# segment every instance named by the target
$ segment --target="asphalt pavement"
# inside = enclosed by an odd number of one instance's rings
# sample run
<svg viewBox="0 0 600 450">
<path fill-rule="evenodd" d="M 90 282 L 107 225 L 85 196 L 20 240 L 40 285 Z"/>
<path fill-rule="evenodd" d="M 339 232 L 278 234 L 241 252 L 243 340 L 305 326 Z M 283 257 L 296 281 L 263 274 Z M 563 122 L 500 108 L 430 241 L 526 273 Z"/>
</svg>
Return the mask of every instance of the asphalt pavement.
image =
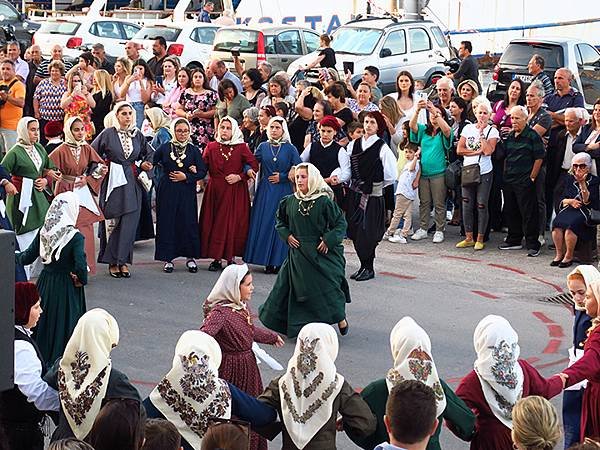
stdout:
<svg viewBox="0 0 600 450">
<path fill-rule="evenodd" d="M 463 376 L 471 370 L 475 359 L 472 338 L 476 324 L 487 314 L 498 314 L 507 318 L 519 334 L 522 358 L 527 359 L 547 377 L 566 367 L 567 349 L 571 340 L 572 317 L 566 306 L 545 301 L 566 289 L 566 276 L 570 270 L 549 267 L 553 253 L 545 249 L 538 258 L 528 258 L 525 251 L 501 251 L 496 248 L 504 236 L 495 232 L 483 251 L 453 248 L 460 239 L 457 227 L 448 227 L 445 242 L 434 245 L 431 240 L 398 244 L 384 242 L 377 248 L 376 279 L 365 282 L 350 281 L 352 301 L 346 308 L 350 326 L 349 335 L 340 338 L 340 349 L 336 366 L 353 387 L 359 390 L 373 380 L 384 377 L 391 364 L 389 333 L 396 322 L 405 315 L 411 316 L 430 334 L 433 356 L 440 376 L 455 388 Z M 114 366 L 125 372 L 145 397 L 171 366 L 175 344 L 183 331 L 200 327 L 202 320 L 202 303 L 220 274 L 206 271 L 210 261 L 200 260 L 197 274 L 188 273 L 183 259 L 175 260 L 175 271 L 171 274 L 162 273 L 162 263 L 153 260 L 154 241 L 136 243 L 131 279 L 112 279 L 103 265 L 86 288 L 87 307 L 103 307 L 115 316 L 120 326 L 121 336 L 119 346 L 112 352 Z M 255 288 L 250 307 L 254 313 L 267 296 L 276 276 L 263 274 L 262 267 L 251 266 Z M 287 340 L 284 348 L 262 346 L 285 367 L 293 352 L 295 340 Z M 446 429 L 440 438 L 444 449 L 468 449 L 468 444 L 461 442 Z M 348 275 L 357 269 L 359 264 L 350 241 L 345 243 Z M 260 364 L 264 384 L 280 374 Z M 338 449 L 357 448 L 342 434 L 338 434 Z M 278 439 L 269 448 L 280 448 Z M 559 397 L 552 402 L 560 409 Z"/>
</svg>

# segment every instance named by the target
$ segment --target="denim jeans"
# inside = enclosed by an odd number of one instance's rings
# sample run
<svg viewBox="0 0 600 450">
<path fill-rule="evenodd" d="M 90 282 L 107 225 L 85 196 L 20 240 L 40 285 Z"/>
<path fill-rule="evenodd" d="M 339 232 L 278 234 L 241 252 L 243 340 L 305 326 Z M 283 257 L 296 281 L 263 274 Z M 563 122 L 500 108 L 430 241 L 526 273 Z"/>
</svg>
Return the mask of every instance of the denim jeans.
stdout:
<svg viewBox="0 0 600 450">
<path fill-rule="evenodd" d="M 475 211 L 477 207 L 477 229 L 479 234 L 485 234 L 489 218 L 488 202 L 493 178 L 493 172 L 491 172 L 481 175 L 481 182 L 477 185 L 466 187 L 462 187 L 462 196 L 463 206 L 462 213 L 465 232 L 473 232 Z"/>
<path fill-rule="evenodd" d="M 138 129 L 141 129 L 144 119 L 144 106 L 145 106 L 143 102 L 132 102 L 131 104 L 136 113 L 136 125 Z"/>
</svg>

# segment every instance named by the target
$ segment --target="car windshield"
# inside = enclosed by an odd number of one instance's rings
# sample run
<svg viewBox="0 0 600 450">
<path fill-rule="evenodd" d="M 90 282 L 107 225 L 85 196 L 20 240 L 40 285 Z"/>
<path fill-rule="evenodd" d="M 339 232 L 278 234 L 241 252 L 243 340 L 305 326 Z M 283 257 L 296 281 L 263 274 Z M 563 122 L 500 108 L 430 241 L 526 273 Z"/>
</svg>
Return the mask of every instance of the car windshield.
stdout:
<svg viewBox="0 0 600 450">
<path fill-rule="evenodd" d="M 74 35 L 78 28 L 79 28 L 80 24 L 75 22 L 53 21 L 42 22 L 39 32 L 41 33 L 52 34 L 70 35 Z"/>
<path fill-rule="evenodd" d="M 526 67 L 533 54 L 538 54 L 544 58 L 546 70 L 551 70 L 563 67 L 564 63 L 564 57 L 562 47 L 558 45 L 525 42 L 521 43 L 512 43 L 508 45 L 500 59 L 499 63 L 503 65 L 518 66 Z"/>
<path fill-rule="evenodd" d="M 229 51 L 234 47 L 239 47 L 241 53 L 256 53 L 258 46 L 259 32 L 250 30 L 228 29 L 222 29 L 217 32 L 214 42 L 214 51 Z"/>
<path fill-rule="evenodd" d="M 178 37 L 181 32 L 181 28 L 172 28 L 160 26 L 147 26 L 138 31 L 134 38 L 134 39 L 147 40 L 151 40 L 161 36 L 168 42 L 172 42 L 176 41 Z"/>
<path fill-rule="evenodd" d="M 373 51 L 382 34 L 382 30 L 354 27 L 340 27 L 336 33 L 331 46 L 337 53 L 347 53 L 360 55 L 371 54 Z"/>
</svg>

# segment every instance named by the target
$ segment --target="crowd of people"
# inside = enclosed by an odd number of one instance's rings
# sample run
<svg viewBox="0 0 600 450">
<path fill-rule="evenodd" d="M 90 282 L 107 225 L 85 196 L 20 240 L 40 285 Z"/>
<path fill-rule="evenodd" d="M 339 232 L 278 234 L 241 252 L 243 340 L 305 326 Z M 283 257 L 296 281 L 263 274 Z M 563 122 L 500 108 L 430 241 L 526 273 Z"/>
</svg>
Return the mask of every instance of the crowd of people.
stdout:
<svg viewBox="0 0 600 450">
<path fill-rule="evenodd" d="M 332 324 L 345 336 L 350 328 L 345 309 L 351 298 L 342 242 L 351 240 L 361 265 L 349 278 L 359 283 L 375 278 L 376 249 L 382 240 L 402 244 L 432 237 L 434 243 L 444 242 L 446 225 L 462 227 L 458 249 L 484 250 L 491 230 L 507 233 L 500 250 L 527 249 L 529 257 L 537 257 L 551 228 L 554 254 L 550 265 L 567 269 L 586 251 L 595 250 L 600 194 L 596 167 L 600 160 L 600 98 L 589 118 L 568 68 L 557 69 L 553 83 L 543 71 L 543 57 L 531 56 L 532 84 L 513 79 L 503 99 L 492 105 L 481 93 L 469 42 L 461 42 L 462 67 L 427 88 L 408 71 L 398 72 L 396 93 L 384 96 L 378 86 L 379 68 L 367 66 L 357 86 L 337 74 L 330 36 L 322 35 L 320 55 L 306 69 L 320 66 L 318 84 L 291 80 L 285 72 L 273 73 L 269 62 L 247 69 L 236 59 L 237 76 L 219 59 L 189 70 L 167 53 L 165 38 L 156 37 L 149 62 L 140 59 L 137 44 L 128 41 L 125 56 L 111 62 L 98 43 L 74 65 L 63 59 L 60 45 L 46 61 L 35 44 L 21 60 L 17 44 L 9 43 L 0 65 L 0 227 L 16 232 L 16 268 L 15 389 L 0 395 L 0 424 L 19 422 L 6 430 L 13 448 L 43 448 L 40 421 L 48 412 L 56 421 L 55 448 L 87 448 L 71 438 L 84 439 L 96 449 L 147 448 L 153 438 L 188 448 L 223 448 L 226 437 L 255 449 L 267 449 L 266 439 L 282 431 L 284 448 L 335 448 L 336 429 L 345 431 L 356 444 L 368 450 L 389 439 L 382 448 L 438 448 L 442 421 L 474 449 L 507 448 L 547 449 L 557 439 L 556 411 L 545 401 L 567 388 L 564 411 L 565 441 L 571 444 L 600 436 L 600 412 L 597 406 L 597 301 L 600 297 L 599 274 L 590 266 L 580 266 L 569 275 L 569 285 L 578 305 L 572 367 L 547 380 L 519 356 L 518 335 L 505 318 L 488 315 L 475 330 L 476 365 L 454 392 L 437 374 L 427 333 L 409 317 L 400 320 L 391 334 L 393 367 L 384 378 L 372 382 L 359 396 L 335 368 L 338 340 Z M 134 241 L 155 240 L 155 257 L 166 274 L 176 271 L 175 260 L 184 257 L 186 271 L 198 273 L 197 259 L 209 259 L 208 271 L 223 272 L 204 305 L 205 319 L 199 331 L 186 331 L 178 341 L 172 369 L 144 401 L 123 373 L 111 367 L 110 350 L 118 344 L 118 323 L 107 311 L 86 308 L 85 286 L 102 263 L 112 278 L 131 279 Z M 298 339 L 285 374 L 264 387 L 254 356 L 256 342 L 283 346 L 280 334 Z M 267 329 L 256 326 L 248 305 L 254 288 L 250 270 L 239 259 L 277 277 L 258 317 Z M 519 428 L 516 423 L 529 421 L 534 410 L 549 420 Z M 420 416 L 407 417 L 403 402 L 422 405 Z M 418 199 L 418 226 L 412 226 L 413 203 Z M 587 378 L 587 389 L 571 388 Z M 12 409 L 23 412 L 15 421 Z"/>
</svg>

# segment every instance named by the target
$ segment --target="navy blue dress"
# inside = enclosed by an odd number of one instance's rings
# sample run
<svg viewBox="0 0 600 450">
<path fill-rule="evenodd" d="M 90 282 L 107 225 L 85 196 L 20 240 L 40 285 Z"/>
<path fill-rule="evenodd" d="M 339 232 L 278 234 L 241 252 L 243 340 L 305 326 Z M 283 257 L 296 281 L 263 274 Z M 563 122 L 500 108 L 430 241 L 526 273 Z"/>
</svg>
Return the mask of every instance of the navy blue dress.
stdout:
<svg viewBox="0 0 600 450">
<path fill-rule="evenodd" d="M 161 145 L 154 153 L 153 163 L 161 168 L 162 176 L 158 184 L 156 203 L 156 219 L 155 260 L 168 262 L 178 257 L 195 258 L 200 258 L 200 238 L 198 224 L 198 213 L 196 193 L 196 182 L 206 176 L 207 168 L 197 147 L 191 144 L 186 147 L 185 156 L 181 162 L 183 166 L 179 167 L 176 161 L 170 157 L 173 145 L 169 142 Z M 187 177 L 186 181 L 176 182 L 170 180 L 169 173 L 173 171 L 180 171 L 185 173 Z M 190 166 L 196 166 L 196 174 L 189 171 Z"/>
<path fill-rule="evenodd" d="M 15 282 L 27 281 L 27 279 L 23 266 L 19 264 L 15 264 Z M 5 230 L 13 231 L 12 226 L 5 211 L 3 215 L 0 211 L 0 229 Z M 10 181 L 11 179 L 10 175 L 6 169 L 0 164 L 0 181 L 6 179 Z M 4 187 L 0 185 L 0 200 L 5 202 L 7 195 Z M 15 250 L 20 250 L 18 244 L 15 238 Z"/>
<path fill-rule="evenodd" d="M 553 228 L 559 228 L 564 230 L 569 229 L 577 235 L 578 239 L 585 241 L 589 241 L 593 239 L 596 234 L 596 227 L 591 227 L 586 225 L 586 221 L 589 216 L 589 210 L 594 209 L 596 210 L 600 208 L 600 179 L 594 175 L 588 174 L 587 185 L 590 194 L 588 205 L 583 205 L 578 209 L 568 206 L 561 208 L 553 222 Z M 573 176 L 569 176 L 566 181 L 562 199 L 582 199 L 580 187 Z"/>
<path fill-rule="evenodd" d="M 288 179 L 288 173 L 291 167 L 302 162 L 295 146 L 287 142 L 278 147 L 263 141 L 256 150 L 255 156 L 260 164 L 260 178 L 257 186 L 257 190 L 251 212 L 250 225 L 244 258 L 244 262 L 264 266 L 281 266 L 286 258 L 288 251 L 287 243 L 282 240 L 275 229 L 276 213 L 282 199 L 293 192 L 291 183 Z M 279 172 L 279 183 L 275 184 L 270 183 L 268 179 L 274 172 Z"/>
<path fill-rule="evenodd" d="M 272 423 L 277 419 L 277 412 L 273 408 L 249 395 L 239 389 L 231 383 L 227 383 L 229 387 L 231 395 L 232 416 L 250 423 L 252 427 L 263 427 Z M 148 396 L 143 402 L 148 418 L 153 418 L 166 419 L 163 414 L 159 411 L 151 401 Z M 184 450 L 194 450 L 188 442 L 182 438 L 181 443 Z"/>
</svg>

